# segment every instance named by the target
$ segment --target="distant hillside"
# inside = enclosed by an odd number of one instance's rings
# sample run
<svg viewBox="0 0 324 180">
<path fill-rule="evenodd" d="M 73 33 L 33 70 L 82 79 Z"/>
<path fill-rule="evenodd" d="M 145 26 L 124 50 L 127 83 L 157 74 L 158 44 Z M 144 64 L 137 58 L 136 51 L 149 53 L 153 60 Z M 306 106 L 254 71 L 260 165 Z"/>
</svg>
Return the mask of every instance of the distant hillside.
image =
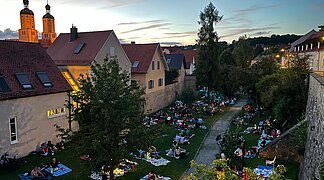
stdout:
<svg viewBox="0 0 324 180">
<path fill-rule="evenodd" d="M 249 45 L 254 46 L 258 44 L 264 44 L 266 46 L 280 45 L 285 44 L 287 45 L 295 41 L 301 37 L 301 36 L 293 34 L 288 34 L 286 35 L 273 35 L 270 37 L 262 37 L 248 38 L 247 41 L 251 44 Z"/>
</svg>

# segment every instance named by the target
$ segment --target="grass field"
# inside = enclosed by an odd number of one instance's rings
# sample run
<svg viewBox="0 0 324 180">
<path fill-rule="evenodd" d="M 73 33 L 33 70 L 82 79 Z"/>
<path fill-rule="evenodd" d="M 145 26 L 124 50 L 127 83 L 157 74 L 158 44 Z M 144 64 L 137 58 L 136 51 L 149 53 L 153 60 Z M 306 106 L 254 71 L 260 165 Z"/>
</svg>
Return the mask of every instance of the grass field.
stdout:
<svg viewBox="0 0 324 180">
<path fill-rule="evenodd" d="M 177 180 L 190 165 L 189 162 L 193 159 L 210 127 L 211 127 L 214 122 L 226 112 L 227 112 L 229 108 L 225 108 L 225 111 L 214 116 L 204 117 L 204 121 L 206 126 L 207 126 L 207 130 L 199 129 L 193 132 L 195 135 L 190 141 L 190 145 L 183 145 L 182 148 L 185 148 L 190 153 L 188 158 L 182 159 L 178 159 L 166 157 L 164 152 L 171 147 L 173 139 L 178 131 L 172 126 L 164 124 L 159 124 L 152 128 L 159 128 L 169 136 L 164 137 L 160 137 L 156 139 L 153 143 L 161 153 L 162 157 L 171 161 L 167 166 L 156 167 L 147 162 L 139 160 L 135 160 L 140 164 L 132 172 L 131 171 L 118 179 L 139 179 L 147 174 L 153 169 L 157 174 L 170 177 Z M 73 170 L 71 173 L 55 179 L 89 179 L 92 169 L 87 163 L 79 159 L 79 153 L 74 150 L 73 143 L 71 143 L 66 145 L 66 150 L 59 152 L 55 154 L 55 158 Z M 30 171 L 34 166 L 38 166 L 40 163 L 49 164 L 53 157 L 46 157 L 31 155 L 27 157 L 26 156 L 27 164 L 21 166 L 14 169 L 0 169 L 0 179 L 9 180 L 14 179 L 18 179 L 18 174 L 24 173 Z"/>
</svg>

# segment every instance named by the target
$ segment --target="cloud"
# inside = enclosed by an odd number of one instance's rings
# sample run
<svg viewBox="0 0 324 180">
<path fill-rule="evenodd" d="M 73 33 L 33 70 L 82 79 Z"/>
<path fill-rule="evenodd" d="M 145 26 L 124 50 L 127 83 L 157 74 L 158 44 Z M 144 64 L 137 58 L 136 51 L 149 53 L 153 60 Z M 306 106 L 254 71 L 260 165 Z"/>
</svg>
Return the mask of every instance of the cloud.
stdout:
<svg viewBox="0 0 324 180">
<path fill-rule="evenodd" d="M 224 38 L 233 36 L 242 34 L 252 32 L 259 31 L 263 31 L 273 29 L 280 29 L 280 27 L 272 26 L 267 26 L 269 27 L 253 28 L 242 28 L 231 30 L 230 34 L 226 34 L 228 35 L 221 36 L 221 38 Z"/>
<path fill-rule="evenodd" d="M 272 31 L 261 31 L 257 32 L 249 35 L 252 36 L 259 36 L 266 35 L 272 33 Z"/>
<path fill-rule="evenodd" d="M 311 5 L 313 6 L 312 7 L 316 9 L 323 9 L 324 7 L 324 3 L 315 3 Z"/>
<path fill-rule="evenodd" d="M 133 32 L 140 31 L 144 30 L 157 28 L 162 27 L 168 26 L 172 24 L 170 23 L 157 23 L 159 24 L 154 24 L 150 25 L 137 28 L 132 29 L 127 31 L 121 32 L 121 34 L 124 34 Z"/>
<path fill-rule="evenodd" d="M 4 29 L 4 31 L 0 30 L 0 39 L 18 39 L 18 32 L 10 29 L 11 28 L 6 28 L 8 29 Z"/>
<path fill-rule="evenodd" d="M 144 21 L 130 22 L 118 23 L 117 25 L 123 26 L 124 25 L 132 25 L 145 24 L 158 23 L 162 23 L 166 21 L 164 20 L 147 20 L 149 21 Z"/>
<path fill-rule="evenodd" d="M 159 43 L 163 46 L 175 46 L 176 45 L 180 46 L 183 44 L 179 42 L 161 42 Z"/>
<path fill-rule="evenodd" d="M 197 34 L 197 31 L 189 31 L 187 32 L 174 32 L 162 33 L 165 35 L 193 35 Z"/>
<path fill-rule="evenodd" d="M 142 1 L 144 0 L 95 0 L 95 4 L 94 1 L 84 0 L 57 0 L 57 3 L 64 4 L 75 4 L 87 6 L 96 6 L 101 9 L 111 8 L 116 7 L 126 6 L 132 4 Z"/>
<path fill-rule="evenodd" d="M 246 13 L 260 10 L 264 9 L 275 8 L 280 6 L 283 4 L 272 4 L 274 5 L 262 6 L 254 5 L 247 8 L 237 10 L 234 12 L 241 13 Z"/>
</svg>

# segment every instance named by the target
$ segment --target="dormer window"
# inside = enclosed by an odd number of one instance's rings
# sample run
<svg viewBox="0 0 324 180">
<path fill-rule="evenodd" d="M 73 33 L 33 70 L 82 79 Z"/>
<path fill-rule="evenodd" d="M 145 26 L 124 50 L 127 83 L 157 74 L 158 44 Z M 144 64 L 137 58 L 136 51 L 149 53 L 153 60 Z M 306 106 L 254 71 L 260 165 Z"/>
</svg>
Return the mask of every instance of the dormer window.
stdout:
<svg viewBox="0 0 324 180">
<path fill-rule="evenodd" d="M 29 89 L 33 89 L 33 87 L 31 83 L 28 78 L 27 74 L 25 73 L 16 73 L 15 75 L 16 77 L 23 89 L 27 90 Z"/>
<path fill-rule="evenodd" d="M 51 81 L 49 79 L 46 73 L 44 72 L 37 72 L 37 75 L 39 79 L 42 83 L 44 87 L 52 87 L 53 85 Z"/>
</svg>

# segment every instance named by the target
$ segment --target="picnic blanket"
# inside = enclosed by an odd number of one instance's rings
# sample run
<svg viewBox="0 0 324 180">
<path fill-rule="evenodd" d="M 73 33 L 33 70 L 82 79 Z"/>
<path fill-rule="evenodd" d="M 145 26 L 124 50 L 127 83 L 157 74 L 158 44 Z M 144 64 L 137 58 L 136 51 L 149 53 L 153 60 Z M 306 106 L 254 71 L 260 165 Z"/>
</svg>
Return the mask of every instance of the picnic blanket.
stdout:
<svg viewBox="0 0 324 180">
<path fill-rule="evenodd" d="M 66 174 L 71 172 L 73 170 L 64 165 L 60 163 L 58 165 L 58 169 L 53 171 L 52 173 L 50 167 L 46 168 L 45 170 L 50 173 L 51 173 L 53 177 L 58 177 Z"/>
<path fill-rule="evenodd" d="M 162 157 L 161 157 L 158 159 L 153 158 L 149 159 L 144 159 L 143 157 L 143 161 L 144 160 L 151 163 L 152 165 L 157 166 L 167 165 L 170 161 L 166 159 L 165 159 Z"/>
<path fill-rule="evenodd" d="M 273 171 L 273 166 L 268 166 L 258 165 L 257 168 L 254 169 L 254 173 L 255 173 L 259 176 L 261 176 L 265 178 L 269 177 L 273 172 L 272 169 Z"/>
<path fill-rule="evenodd" d="M 18 177 L 22 180 L 33 180 L 32 176 L 28 174 L 19 174 Z M 41 177 L 37 178 L 39 180 L 49 180 L 52 178 L 49 176 L 45 177 Z"/>
<path fill-rule="evenodd" d="M 159 180 L 170 180 L 172 179 L 168 177 L 158 176 L 159 178 Z M 139 180 L 147 180 L 148 179 L 148 175 L 145 176 Z"/>
</svg>

